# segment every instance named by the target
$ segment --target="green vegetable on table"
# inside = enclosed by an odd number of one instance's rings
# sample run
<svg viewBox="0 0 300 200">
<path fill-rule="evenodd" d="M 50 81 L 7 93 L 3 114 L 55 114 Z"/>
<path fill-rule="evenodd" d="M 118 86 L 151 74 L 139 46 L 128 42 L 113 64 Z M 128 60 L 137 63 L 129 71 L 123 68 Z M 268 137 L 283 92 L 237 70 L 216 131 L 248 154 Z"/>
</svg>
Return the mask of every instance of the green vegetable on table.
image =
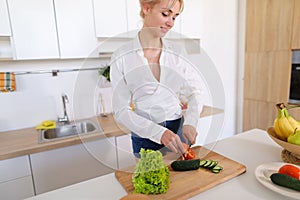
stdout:
<svg viewBox="0 0 300 200">
<path fill-rule="evenodd" d="M 215 161 L 208 159 L 202 159 L 204 160 L 197 159 L 193 159 L 191 160 L 177 160 L 172 162 L 171 165 L 172 169 L 176 171 L 183 171 L 196 170 L 200 168 L 200 167 L 203 168 L 210 170 L 214 173 L 220 173 L 223 169 L 223 167 L 219 165 L 217 161 Z"/>
<path fill-rule="evenodd" d="M 274 184 L 282 186 L 288 188 L 298 191 L 300 191 L 300 180 L 297 179 L 288 175 L 284 174 L 277 173 L 273 173 L 270 177 L 271 180 Z"/>
<path fill-rule="evenodd" d="M 160 151 L 146 150 L 142 148 L 140 151 L 140 155 L 141 157 L 138 163 L 137 163 L 135 171 L 132 178 L 135 193 L 152 194 L 159 194 L 166 193 L 170 183 L 170 178 L 169 180 L 170 173 L 168 168 L 165 164 L 162 158 L 162 155 Z"/>
</svg>

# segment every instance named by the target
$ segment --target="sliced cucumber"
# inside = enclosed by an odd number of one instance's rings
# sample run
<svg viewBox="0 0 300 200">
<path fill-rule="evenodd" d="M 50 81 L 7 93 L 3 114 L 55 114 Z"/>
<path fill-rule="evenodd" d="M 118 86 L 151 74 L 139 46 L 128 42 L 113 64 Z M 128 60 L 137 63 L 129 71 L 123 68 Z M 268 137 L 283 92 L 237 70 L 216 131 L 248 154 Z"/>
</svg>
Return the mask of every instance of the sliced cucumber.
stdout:
<svg viewBox="0 0 300 200">
<path fill-rule="evenodd" d="M 208 159 L 201 160 L 199 159 L 195 159 L 191 160 L 186 160 L 174 161 L 171 163 L 171 167 L 176 171 L 182 171 L 195 170 L 201 168 L 199 167 L 207 169 L 213 172 L 214 173 L 218 173 L 223 170 L 223 167 L 219 165 L 217 161 L 215 161 Z"/>
<path fill-rule="evenodd" d="M 211 169 L 213 169 L 216 165 L 217 167 L 218 162 L 216 161 L 212 161 L 212 163 L 207 167 Z"/>
<path fill-rule="evenodd" d="M 200 160 L 200 167 L 203 167 L 207 161 L 205 160 Z"/>
<path fill-rule="evenodd" d="M 215 166 L 210 170 L 214 173 L 219 173 L 222 169 L 223 171 L 223 167 L 218 165 L 216 166 Z"/>
<path fill-rule="evenodd" d="M 222 171 L 223 167 L 218 165 L 218 161 L 216 161 L 208 159 L 203 159 L 205 160 L 201 160 L 200 163 L 200 167 L 211 170 L 214 173 L 220 173 L 218 172 Z"/>
<path fill-rule="evenodd" d="M 223 168 L 224 167 L 218 165 L 212 168 L 214 170 L 222 170 Z"/>
<path fill-rule="evenodd" d="M 214 161 L 210 160 L 206 160 L 206 163 L 202 166 L 205 168 L 209 168 L 209 167 L 212 163 Z"/>
</svg>

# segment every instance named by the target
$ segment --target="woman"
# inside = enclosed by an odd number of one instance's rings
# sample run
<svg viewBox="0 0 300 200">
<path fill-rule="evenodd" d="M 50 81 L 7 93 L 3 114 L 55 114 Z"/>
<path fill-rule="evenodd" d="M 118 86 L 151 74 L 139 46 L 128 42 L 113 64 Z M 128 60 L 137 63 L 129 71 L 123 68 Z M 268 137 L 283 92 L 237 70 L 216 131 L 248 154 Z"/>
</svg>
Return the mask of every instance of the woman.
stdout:
<svg viewBox="0 0 300 200">
<path fill-rule="evenodd" d="M 143 19 L 143 26 L 134 39 L 117 50 L 112 56 L 110 76 L 113 89 L 113 107 L 117 121 L 127 127 L 132 133 L 132 142 L 134 154 L 138 157 L 140 148 L 165 151 L 166 148 L 176 153 L 183 154 L 186 150 L 185 143 L 194 144 L 196 139 L 197 133 L 196 129 L 199 116 L 202 110 L 202 103 L 201 92 L 198 73 L 192 66 L 183 56 L 180 47 L 163 39 L 163 38 L 174 25 L 175 20 L 181 12 L 183 8 L 183 0 L 140 0 L 141 9 L 140 15 Z M 182 101 L 187 100 L 188 106 L 185 118 L 182 117 Z"/>
</svg>

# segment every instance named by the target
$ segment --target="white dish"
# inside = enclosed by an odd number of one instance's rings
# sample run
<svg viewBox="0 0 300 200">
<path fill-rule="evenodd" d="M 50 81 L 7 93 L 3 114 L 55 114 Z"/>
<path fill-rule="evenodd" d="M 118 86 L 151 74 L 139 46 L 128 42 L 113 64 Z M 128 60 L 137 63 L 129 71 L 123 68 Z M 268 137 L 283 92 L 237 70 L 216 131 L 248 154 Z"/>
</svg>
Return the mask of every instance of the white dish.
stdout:
<svg viewBox="0 0 300 200">
<path fill-rule="evenodd" d="M 270 178 L 271 174 L 278 172 L 278 169 L 282 166 L 286 164 L 290 164 L 291 163 L 277 162 L 273 162 L 271 163 L 266 163 L 261 165 L 256 168 L 255 173 L 256 179 L 263 185 L 271 190 L 272 190 L 282 195 L 292 198 L 296 199 L 300 199 L 300 192 L 287 188 L 280 186 L 277 185 L 272 182 Z"/>
</svg>

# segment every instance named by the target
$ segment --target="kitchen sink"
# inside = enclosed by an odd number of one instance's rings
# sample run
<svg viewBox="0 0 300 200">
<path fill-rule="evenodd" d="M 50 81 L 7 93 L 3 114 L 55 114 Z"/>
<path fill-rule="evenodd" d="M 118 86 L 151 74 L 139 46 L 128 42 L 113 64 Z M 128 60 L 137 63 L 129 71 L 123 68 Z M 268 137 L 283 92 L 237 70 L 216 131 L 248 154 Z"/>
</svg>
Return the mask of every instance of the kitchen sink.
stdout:
<svg viewBox="0 0 300 200">
<path fill-rule="evenodd" d="M 39 141 L 40 143 L 52 141 L 61 139 L 85 134 L 89 134 L 103 131 L 101 127 L 99 127 L 96 123 L 91 120 L 85 120 L 81 121 L 77 121 L 73 123 L 67 124 L 59 125 L 55 128 L 46 130 L 40 130 L 39 133 Z"/>
</svg>

